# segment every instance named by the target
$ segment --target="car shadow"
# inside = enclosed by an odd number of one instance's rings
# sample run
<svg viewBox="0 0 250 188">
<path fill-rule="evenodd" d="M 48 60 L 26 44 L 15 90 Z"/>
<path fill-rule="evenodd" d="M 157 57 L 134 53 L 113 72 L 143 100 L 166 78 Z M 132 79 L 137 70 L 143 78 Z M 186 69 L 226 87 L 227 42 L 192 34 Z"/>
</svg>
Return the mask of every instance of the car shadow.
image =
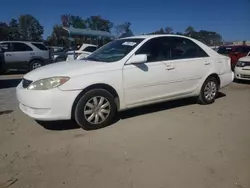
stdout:
<svg viewBox="0 0 250 188">
<path fill-rule="evenodd" d="M 56 131 L 63 131 L 68 130 L 77 129 L 81 128 L 76 124 L 76 122 L 72 120 L 52 121 L 40 121 L 36 120 L 36 122 L 44 128 L 49 130 Z"/>
<path fill-rule="evenodd" d="M 23 79 L 3 79 L 5 80 L 0 80 L 0 89 L 5 89 L 10 88 L 17 87 L 17 86 L 21 81 Z"/>
<path fill-rule="evenodd" d="M 187 99 L 182 99 L 166 102 L 150 105 L 136 108 L 117 113 L 115 120 L 114 118 L 113 122 L 108 126 L 111 126 L 118 122 L 118 121 L 127 119 L 156 112 L 163 111 L 189 105 L 197 104 L 197 100 L 194 98 L 185 98 Z M 76 122 L 72 120 L 62 121 L 38 121 L 36 120 L 37 123 L 46 129 L 54 131 L 63 131 L 68 130 L 77 129 L 81 128 L 76 124 Z M 218 99 L 226 96 L 223 92 L 219 92 L 217 98 Z M 91 129 L 87 131 L 95 130 L 96 129 Z"/>
<path fill-rule="evenodd" d="M 242 84 L 250 85 L 250 81 L 246 80 L 234 80 L 235 83 Z"/>
<path fill-rule="evenodd" d="M 13 112 L 13 110 L 3 110 L 5 111 L 0 111 L 0 117 L 2 115 L 9 114 Z"/>
</svg>

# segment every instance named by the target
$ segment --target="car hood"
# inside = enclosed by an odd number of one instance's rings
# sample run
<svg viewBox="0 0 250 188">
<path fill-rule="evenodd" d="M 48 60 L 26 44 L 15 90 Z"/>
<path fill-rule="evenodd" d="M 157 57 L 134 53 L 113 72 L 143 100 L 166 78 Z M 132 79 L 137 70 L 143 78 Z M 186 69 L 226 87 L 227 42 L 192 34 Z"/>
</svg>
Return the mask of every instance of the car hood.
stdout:
<svg viewBox="0 0 250 188">
<path fill-rule="evenodd" d="M 105 71 L 106 71 L 113 67 L 108 63 L 92 61 L 82 60 L 76 60 L 72 61 L 67 61 L 63 62 L 55 63 L 41 67 L 30 72 L 25 75 L 24 76 L 25 79 L 31 80 L 33 81 L 45 78 L 53 77 L 58 76 L 62 76 L 75 77 L 80 75 L 89 74 Z"/>
<path fill-rule="evenodd" d="M 250 56 L 246 56 L 241 58 L 238 60 L 241 61 L 250 62 Z"/>
</svg>

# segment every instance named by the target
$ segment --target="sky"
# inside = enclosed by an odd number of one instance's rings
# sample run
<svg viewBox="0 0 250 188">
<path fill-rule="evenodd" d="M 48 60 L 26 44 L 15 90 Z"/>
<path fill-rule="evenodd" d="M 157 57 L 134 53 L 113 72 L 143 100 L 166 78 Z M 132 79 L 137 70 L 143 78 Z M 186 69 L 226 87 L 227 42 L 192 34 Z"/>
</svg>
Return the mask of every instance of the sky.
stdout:
<svg viewBox="0 0 250 188">
<path fill-rule="evenodd" d="M 128 0 L 124 1 L 114 0 L 105 1 L 97 0 L 86 0 L 82 1 L 76 0 L 44 0 L 40 1 L 34 0 L 15 0 L 15 2 L 10 0 L 1 0 L 0 15 L 0 21 L 8 22 L 13 18 L 17 19 L 22 14 L 30 14 L 37 18 L 44 27 L 44 39 L 51 34 L 53 25 L 61 23 L 60 16 L 63 14 L 70 14 L 83 17 L 84 18 L 94 15 L 99 15 L 106 19 L 108 19 L 117 25 L 127 21 L 132 23 L 131 30 L 137 35 L 144 33 L 148 33 L 169 26 L 173 28 L 175 32 L 183 32 L 187 27 L 191 25 L 197 30 L 208 30 L 217 32 L 222 35 L 223 39 L 227 41 L 244 40 L 250 40 L 250 0 L 152 0 Z"/>
</svg>

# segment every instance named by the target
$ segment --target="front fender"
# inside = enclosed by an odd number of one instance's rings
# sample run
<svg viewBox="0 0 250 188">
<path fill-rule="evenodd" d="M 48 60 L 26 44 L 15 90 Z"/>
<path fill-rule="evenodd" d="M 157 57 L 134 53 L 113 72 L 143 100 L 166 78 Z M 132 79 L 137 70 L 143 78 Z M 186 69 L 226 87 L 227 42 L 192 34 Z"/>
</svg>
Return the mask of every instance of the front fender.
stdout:
<svg viewBox="0 0 250 188">
<path fill-rule="evenodd" d="M 119 97 L 120 103 L 120 108 L 123 108 L 124 100 L 123 85 L 122 74 L 122 70 L 118 71 L 117 70 L 115 71 L 111 71 L 99 73 L 84 75 L 79 76 L 70 78 L 70 80 L 64 84 L 59 87 L 59 89 L 65 91 L 80 90 L 84 90 L 84 89 L 93 85 L 100 84 L 105 84 L 111 86 L 117 93 Z"/>
</svg>

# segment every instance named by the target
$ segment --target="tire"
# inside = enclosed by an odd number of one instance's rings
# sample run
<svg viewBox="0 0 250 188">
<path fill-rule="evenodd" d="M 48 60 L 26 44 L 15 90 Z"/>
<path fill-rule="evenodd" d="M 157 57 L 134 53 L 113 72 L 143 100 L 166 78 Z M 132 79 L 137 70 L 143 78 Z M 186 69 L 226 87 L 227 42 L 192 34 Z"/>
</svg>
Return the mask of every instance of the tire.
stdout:
<svg viewBox="0 0 250 188">
<path fill-rule="evenodd" d="M 112 122 L 117 111 L 117 107 L 114 98 L 107 90 L 101 89 L 94 89 L 89 91 L 80 98 L 75 108 L 74 113 L 74 118 L 78 125 L 82 128 L 86 130 L 92 130 L 102 128 L 107 126 L 112 123 Z"/>
<path fill-rule="evenodd" d="M 30 64 L 29 69 L 30 71 L 35 70 L 35 69 L 40 67 L 43 66 L 43 62 L 40 60 L 32 60 Z"/>
<path fill-rule="evenodd" d="M 218 94 L 219 86 L 218 80 L 214 77 L 210 77 L 208 78 L 207 78 L 202 87 L 198 98 L 198 103 L 201 104 L 205 105 L 214 103 L 215 100 Z M 209 90 L 210 88 L 210 92 L 209 94 Z"/>
</svg>

